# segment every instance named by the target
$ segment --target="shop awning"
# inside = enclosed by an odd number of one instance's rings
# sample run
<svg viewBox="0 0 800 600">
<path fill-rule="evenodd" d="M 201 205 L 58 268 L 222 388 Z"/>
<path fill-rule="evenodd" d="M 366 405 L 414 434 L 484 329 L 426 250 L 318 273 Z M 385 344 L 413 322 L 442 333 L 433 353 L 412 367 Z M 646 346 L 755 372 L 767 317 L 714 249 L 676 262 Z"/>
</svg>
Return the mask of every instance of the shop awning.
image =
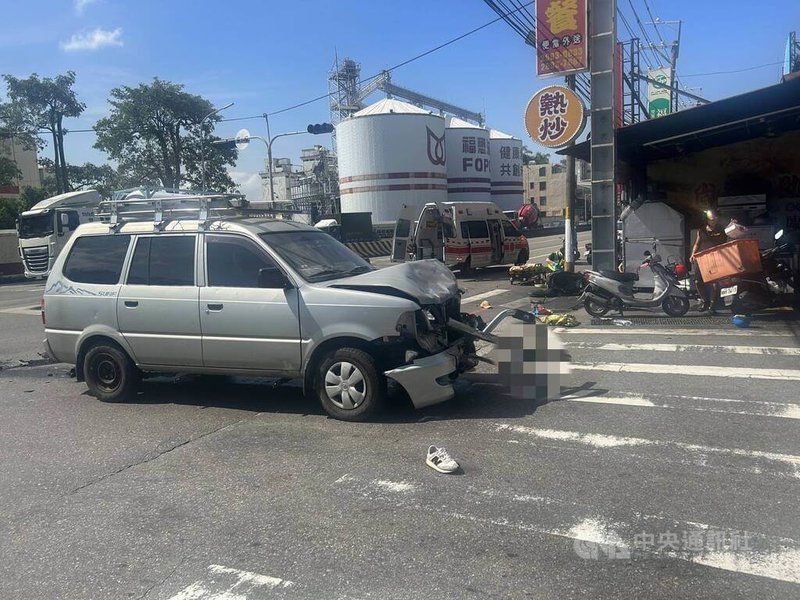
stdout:
<svg viewBox="0 0 800 600">
<path fill-rule="evenodd" d="M 667 116 L 637 123 L 617 130 L 617 155 L 619 160 L 628 163 L 644 162 L 680 156 L 720 146 L 763 137 L 776 137 L 787 131 L 800 130 L 800 77 L 775 85 L 678 112 Z M 586 141 L 561 151 L 557 154 L 570 155 L 590 161 L 590 143 Z"/>
</svg>

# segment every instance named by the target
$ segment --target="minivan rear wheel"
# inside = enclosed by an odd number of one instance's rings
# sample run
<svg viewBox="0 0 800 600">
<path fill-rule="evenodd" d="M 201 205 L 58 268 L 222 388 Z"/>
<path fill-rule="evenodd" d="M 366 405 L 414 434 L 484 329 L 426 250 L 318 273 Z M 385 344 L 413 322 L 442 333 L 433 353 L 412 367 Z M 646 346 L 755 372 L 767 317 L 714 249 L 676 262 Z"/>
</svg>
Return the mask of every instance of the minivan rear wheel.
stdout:
<svg viewBox="0 0 800 600">
<path fill-rule="evenodd" d="M 344 347 L 327 354 L 320 362 L 317 373 L 317 393 L 323 408 L 329 415 L 337 419 L 349 421 L 361 421 L 376 413 L 384 404 L 386 396 L 386 381 L 372 357 L 362 350 Z"/>
<path fill-rule="evenodd" d="M 98 344 L 89 349 L 84 358 L 84 375 L 90 394 L 105 402 L 121 402 L 128 401 L 134 396 L 139 379 L 139 374 L 134 364 L 125 352 L 112 344 Z"/>
</svg>

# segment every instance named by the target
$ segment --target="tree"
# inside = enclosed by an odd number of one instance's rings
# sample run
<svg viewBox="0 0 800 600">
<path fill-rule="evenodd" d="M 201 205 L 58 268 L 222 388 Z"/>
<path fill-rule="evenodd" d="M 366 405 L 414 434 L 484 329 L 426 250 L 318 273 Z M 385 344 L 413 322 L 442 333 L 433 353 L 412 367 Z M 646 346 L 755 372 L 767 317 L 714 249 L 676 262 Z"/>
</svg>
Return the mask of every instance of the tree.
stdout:
<svg viewBox="0 0 800 600">
<path fill-rule="evenodd" d="M 550 156 L 548 154 L 540 152 L 533 153 L 532 151 L 525 146 L 523 146 L 522 157 L 524 165 L 533 164 L 549 164 L 550 160 Z"/>
<path fill-rule="evenodd" d="M 69 176 L 76 190 L 90 189 L 94 189 L 98 191 L 103 198 L 110 198 L 112 191 L 125 187 L 119 174 L 113 167 L 107 164 L 97 165 L 88 162 L 82 165 L 68 165 L 68 170 Z"/>
<path fill-rule="evenodd" d="M 221 118 L 215 114 L 201 125 L 201 121 L 215 108 L 207 99 L 183 91 L 183 86 L 155 78 L 151 84 L 141 84 L 137 87 L 122 86 L 112 90 L 109 101 L 112 107 L 111 115 L 96 123 L 97 139 L 95 147 L 108 153 L 119 165 L 120 175 L 141 185 L 162 185 L 169 188 L 178 188 L 185 184 L 199 189 L 202 184 L 202 159 L 205 152 L 207 188 L 219 191 L 232 191 L 235 185 L 227 173 L 226 166 L 235 164 L 237 150 L 212 146 L 211 142 L 220 139 L 211 135 L 215 124 Z"/>
<path fill-rule="evenodd" d="M 0 188 L 3 188 L 7 186 L 14 185 L 20 174 L 20 172 L 15 163 L 10 157 L 0 154 Z"/>
<path fill-rule="evenodd" d="M 62 123 L 65 118 L 79 117 L 87 107 L 78 100 L 72 87 L 75 82 L 75 72 L 69 71 L 54 78 L 41 78 L 35 73 L 26 79 L 20 79 L 10 75 L 4 75 L 10 102 L 4 106 L 6 119 L 11 127 L 35 142 L 41 148 L 42 144 L 37 135 L 40 130 L 47 130 L 52 136 L 57 194 L 70 190 L 64 150 L 64 136 L 66 132 Z"/>
</svg>

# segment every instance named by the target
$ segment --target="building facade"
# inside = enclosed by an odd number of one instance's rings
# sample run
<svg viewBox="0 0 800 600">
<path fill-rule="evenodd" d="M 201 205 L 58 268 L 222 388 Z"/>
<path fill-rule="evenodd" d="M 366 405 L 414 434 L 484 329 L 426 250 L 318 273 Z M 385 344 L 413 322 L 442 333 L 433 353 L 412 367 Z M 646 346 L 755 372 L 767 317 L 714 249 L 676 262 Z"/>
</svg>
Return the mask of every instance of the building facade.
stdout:
<svg viewBox="0 0 800 600">
<path fill-rule="evenodd" d="M 544 223 L 561 220 L 564 218 L 567 204 L 567 177 L 565 164 L 559 163 L 533 164 L 523 165 L 524 203 L 534 204 L 538 207 Z M 587 221 L 591 214 L 591 175 L 589 163 L 578 160 L 576 164 L 576 186 L 575 217 L 578 222 Z"/>
<path fill-rule="evenodd" d="M 37 155 L 35 148 L 28 149 L 24 148 L 21 142 L 12 138 L 0 138 L 0 155 L 11 159 L 15 164 L 20 173 L 16 180 L 13 184 L 0 189 L 0 199 L 16 199 L 24 187 L 41 187 Z"/>
</svg>

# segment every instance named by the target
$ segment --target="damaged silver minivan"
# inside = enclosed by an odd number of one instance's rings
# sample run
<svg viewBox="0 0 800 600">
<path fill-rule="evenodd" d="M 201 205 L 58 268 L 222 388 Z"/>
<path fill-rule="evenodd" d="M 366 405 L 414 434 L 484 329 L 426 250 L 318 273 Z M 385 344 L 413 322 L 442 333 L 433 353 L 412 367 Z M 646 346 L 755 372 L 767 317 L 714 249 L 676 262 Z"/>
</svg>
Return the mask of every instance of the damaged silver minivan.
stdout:
<svg viewBox="0 0 800 600">
<path fill-rule="evenodd" d="M 386 400 L 388 378 L 404 388 L 417 408 L 451 399 L 455 377 L 477 365 L 474 339 L 494 340 L 490 332 L 497 320 L 486 327 L 475 317 L 461 313 L 457 282 L 447 267 L 432 259 L 377 269 L 319 229 L 289 221 L 235 218 L 82 224 L 58 258 L 47 282 L 42 308 L 46 335 L 44 352 L 57 361 L 75 364 L 76 375 L 98 399 L 113 402 L 132 398 L 142 373 L 195 373 L 251 375 L 275 378 L 301 378 L 305 392 L 316 394 L 326 412 L 337 419 L 361 420 L 376 412 Z M 517 318 L 525 318 L 523 311 L 512 311 Z"/>
</svg>

